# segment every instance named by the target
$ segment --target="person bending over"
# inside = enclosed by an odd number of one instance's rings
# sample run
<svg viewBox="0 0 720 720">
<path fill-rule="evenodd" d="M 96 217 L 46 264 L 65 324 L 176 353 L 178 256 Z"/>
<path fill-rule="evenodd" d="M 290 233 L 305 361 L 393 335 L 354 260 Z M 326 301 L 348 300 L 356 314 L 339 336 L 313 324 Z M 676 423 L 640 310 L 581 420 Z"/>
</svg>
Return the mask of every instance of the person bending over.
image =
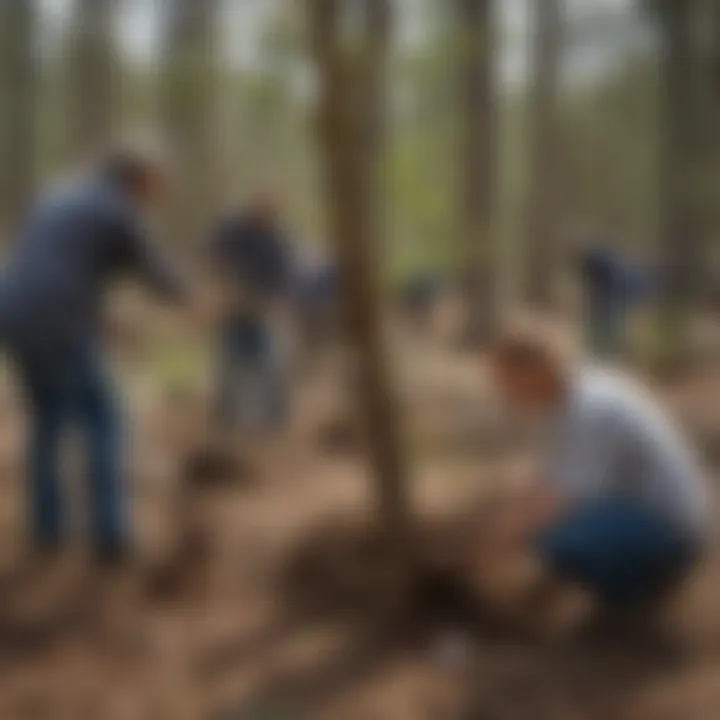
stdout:
<svg viewBox="0 0 720 720">
<path fill-rule="evenodd" d="M 102 333 L 106 290 L 118 276 L 134 272 L 164 296 L 177 301 L 185 298 L 185 283 L 147 240 L 140 217 L 160 201 L 167 178 L 163 164 L 155 154 L 129 147 L 110 152 L 88 175 L 63 186 L 39 201 L 27 220 L 0 283 L 0 327 L 4 345 L 17 368 L 30 411 L 29 449 L 28 454 L 31 517 L 36 547 L 42 556 L 59 549 L 67 529 L 66 503 L 62 495 L 61 447 L 71 429 L 78 428 L 87 447 L 89 491 L 95 551 L 102 561 L 114 562 L 127 557 L 130 545 L 126 478 L 122 470 L 123 446 L 118 403 L 103 362 Z"/>
<path fill-rule="evenodd" d="M 224 288 L 224 299 L 218 330 L 219 362 L 217 388 L 217 417 L 220 428 L 232 429 L 241 414 L 247 417 L 250 379 L 258 392 L 262 424 L 269 429 L 279 429 L 284 423 L 288 413 L 288 388 L 281 358 L 278 323 L 279 311 L 286 302 L 291 282 L 289 247 L 282 226 L 279 203 L 273 193 L 261 192 L 247 207 L 229 213 L 214 228 L 208 250 L 209 265 L 217 284 Z"/>
</svg>

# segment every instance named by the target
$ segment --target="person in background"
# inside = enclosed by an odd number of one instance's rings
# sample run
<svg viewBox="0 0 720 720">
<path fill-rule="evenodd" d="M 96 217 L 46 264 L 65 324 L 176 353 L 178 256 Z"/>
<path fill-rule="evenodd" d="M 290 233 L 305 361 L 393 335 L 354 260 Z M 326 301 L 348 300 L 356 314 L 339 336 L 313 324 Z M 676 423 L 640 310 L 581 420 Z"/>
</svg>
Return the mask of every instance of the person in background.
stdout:
<svg viewBox="0 0 720 720">
<path fill-rule="evenodd" d="M 492 354 L 491 372 L 502 397 L 525 417 L 533 416 L 544 429 L 546 444 L 534 484 L 512 506 L 502 527 L 500 545 L 531 559 L 545 582 L 551 582 L 556 589 L 580 588 L 595 606 L 616 609 L 650 609 L 678 587 L 707 547 L 711 533 L 709 486 L 692 451 L 657 400 L 631 379 L 607 368 L 565 364 L 546 341 L 525 333 L 509 335 L 499 341 Z"/>
<path fill-rule="evenodd" d="M 127 480 L 123 471 L 123 436 L 117 398 L 104 363 L 103 338 L 105 293 L 120 275 L 136 274 L 166 299 L 184 302 L 187 292 L 184 280 L 149 241 L 143 228 L 144 214 L 159 205 L 169 176 L 163 161 L 154 151 L 128 147 L 111 151 L 88 174 L 53 191 L 36 205 L 22 230 L 0 282 L 0 329 L 4 346 L 16 366 L 30 411 L 29 454 L 30 508 L 36 548 L 43 557 L 60 549 L 67 530 L 67 513 L 62 493 L 61 454 L 63 443 L 72 428 L 78 427 L 87 446 L 90 502 L 95 553 L 102 562 L 115 563 L 128 557 L 130 549 Z"/>
<path fill-rule="evenodd" d="M 430 269 L 413 273 L 402 285 L 400 289 L 400 303 L 404 316 L 416 327 L 426 326 L 432 314 L 443 294 L 447 289 L 447 282 L 441 271 Z"/>
<path fill-rule="evenodd" d="M 576 261 L 583 291 L 585 308 L 584 319 L 588 351 L 593 356 L 600 358 L 614 358 L 622 349 L 625 328 L 629 314 L 651 295 L 653 282 L 650 272 L 630 263 L 606 243 L 593 242 L 581 250 Z"/>
<path fill-rule="evenodd" d="M 286 421 L 289 405 L 287 384 L 282 360 L 278 319 L 282 314 L 291 281 L 290 249 L 282 226 L 279 200 L 272 192 L 262 191 L 257 194 L 246 208 L 231 212 L 218 222 L 212 233 L 209 250 L 211 270 L 225 297 L 218 327 L 219 367 L 217 394 L 217 416 L 220 427 L 232 430 L 240 415 L 248 412 L 250 379 L 258 393 L 263 425 L 269 429 L 278 430 Z"/>
</svg>

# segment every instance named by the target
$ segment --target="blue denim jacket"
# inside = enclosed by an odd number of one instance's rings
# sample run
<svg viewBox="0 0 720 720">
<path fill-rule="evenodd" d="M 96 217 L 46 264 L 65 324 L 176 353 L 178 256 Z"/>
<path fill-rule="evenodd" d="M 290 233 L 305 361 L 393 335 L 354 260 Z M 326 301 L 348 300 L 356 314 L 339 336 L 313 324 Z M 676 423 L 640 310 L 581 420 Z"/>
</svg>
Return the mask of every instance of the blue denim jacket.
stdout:
<svg viewBox="0 0 720 720">
<path fill-rule="evenodd" d="M 184 284 L 179 275 L 148 241 L 132 203 L 118 187 L 101 177 L 93 177 L 62 188 L 41 200 L 31 213 L 20 235 L 0 280 L 0 333 L 5 344 L 18 347 L 23 353 L 50 353 L 96 340 L 102 323 L 104 297 L 113 280 L 124 273 L 137 273 L 161 294 L 177 299 L 184 294 Z"/>
</svg>

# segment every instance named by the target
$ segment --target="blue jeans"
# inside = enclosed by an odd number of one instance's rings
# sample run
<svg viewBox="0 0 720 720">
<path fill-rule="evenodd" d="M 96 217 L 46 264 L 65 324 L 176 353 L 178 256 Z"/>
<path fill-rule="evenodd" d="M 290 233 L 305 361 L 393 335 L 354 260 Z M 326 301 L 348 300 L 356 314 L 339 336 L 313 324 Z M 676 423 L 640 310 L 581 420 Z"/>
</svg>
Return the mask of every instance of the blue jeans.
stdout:
<svg viewBox="0 0 720 720">
<path fill-rule="evenodd" d="M 571 512 L 549 528 L 543 531 L 537 539 L 538 548 L 544 560 L 558 576 L 583 585 L 609 605 L 622 606 L 636 606 L 651 602 L 673 587 L 692 568 L 699 549 L 681 533 L 656 515 L 631 503 L 622 501 L 606 501 L 586 505 Z"/>
<path fill-rule="evenodd" d="M 79 430 L 88 454 L 88 476 L 95 550 L 102 556 L 119 556 L 127 549 L 127 533 L 125 488 L 121 465 L 122 457 L 120 420 L 115 396 L 98 356 L 91 348 L 83 348 L 50 358 L 18 357 L 31 414 L 29 445 L 30 505 L 32 525 L 40 547 L 52 549 L 59 545 L 64 535 L 66 521 L 60 467 L 60 453 L 63 439 L 72 428 Z"/>
<path fill-rule="evenodd" d="M 288 408 L 287 385 L 272 329 L 260 318 L 244 318 L 225 323 L 221 329 L 219 340 L 219 369 L 217 411 L 219 422 L 226 427 L 235 427 L 240 415 L 249 409 L 248 389 L 252 387 L 258 391 L 259 408 L 264 424 L 271 428 L 279 428 L 286 419 Z"/>
</svg>

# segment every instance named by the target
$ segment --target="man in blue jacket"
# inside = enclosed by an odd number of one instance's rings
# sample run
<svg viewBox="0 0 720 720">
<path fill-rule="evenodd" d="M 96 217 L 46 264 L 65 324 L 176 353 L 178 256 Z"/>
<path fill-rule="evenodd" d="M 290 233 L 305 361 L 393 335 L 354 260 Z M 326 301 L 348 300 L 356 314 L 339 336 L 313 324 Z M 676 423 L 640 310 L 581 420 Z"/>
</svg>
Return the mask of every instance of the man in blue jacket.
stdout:
<svg viewBox="0 0 720 720">
<path fill-rule="evenodd" d="M 29 448 L 30 507 L 37 548 L 41 553 L 58 551 L 67 527 L 61 490 L 60 463 L 61 444 L 72 424 L 81 430 L 88 449 L 88 470 L 95 551 L 101 561 L 113 562 L 125 559 L 129 549 L 125 480 L 122 470 L 123 447 L 117 400 L 102 363 L 103 306 L 107 289 L 120 274 L 135 273 L 166 298 L 181 299 L 185 293 L 184 283 L 146 239 L 140 217 L 162 199 L 166 176 L 160 160 L 138 150 L 126 149 L 110 153 L 88 177 L 66 185 L 39 202 L 26 221 L 0 285 L 0 326 L 5 346 L 17 366 L 31 413 Z"/>
</svg>

